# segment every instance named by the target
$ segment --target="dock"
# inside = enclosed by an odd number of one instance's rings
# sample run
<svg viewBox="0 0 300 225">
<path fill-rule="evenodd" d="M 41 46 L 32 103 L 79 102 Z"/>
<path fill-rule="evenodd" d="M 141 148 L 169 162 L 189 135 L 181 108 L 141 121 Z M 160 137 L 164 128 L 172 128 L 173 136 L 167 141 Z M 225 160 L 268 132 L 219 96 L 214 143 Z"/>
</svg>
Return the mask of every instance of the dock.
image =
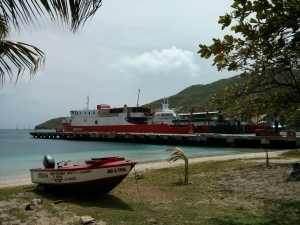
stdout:
<svg viewBox="0 0 300 225">
<path fill-rule="evenodd" d="M 147 133 L 113 133 L 91 132 L 52 132 L 34 131 L 29 134 L 34 138 L 67 140 L 74 141 L 86 141 L 119 142 L 154 144 L 162 145 L 183 146 L 198 146 L 221 147 L 255 148 L 280 149 L 293 149 L 300 148 L 300 137 L 294 136 L 286 136 L 284 132 L 280 135 L 274 136 L 256 136 L 253 134 L 226 134 L 208 133 L 186 134 L 169 134 Z"/>
</svg>

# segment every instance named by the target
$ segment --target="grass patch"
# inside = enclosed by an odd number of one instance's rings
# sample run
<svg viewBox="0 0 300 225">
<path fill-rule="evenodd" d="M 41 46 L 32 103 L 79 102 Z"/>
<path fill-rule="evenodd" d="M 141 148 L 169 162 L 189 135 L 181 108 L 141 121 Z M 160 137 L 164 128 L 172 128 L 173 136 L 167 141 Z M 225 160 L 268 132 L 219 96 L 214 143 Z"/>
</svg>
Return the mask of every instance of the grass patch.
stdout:
<svg viewBox="0 0 300 225">
<path fill-rule="evenodd" d="M 181 185 L 180 181 L 184 176 L 184 166 L 175 167 L 142 172 L 143 178 L 136 181 L 133 174 L 129 175 L 122 183 L 109 193 L 102 196 L 95 194 L 91 195 L 88 193 L 68 194 L 40 192 L 30 187 L 24 187 L 4 188 L 0 189 L 0 220 L 4 218 L 3 214 L 8 214 L 14 219 L 25 221 L 31 220 L 32 216 L 37 210 L 28 212 L 24 211 L 23 204 L 35 198 L 43 198 L 42 210 L 45 216 L 55 216 L 62 221 L 68 219 L 73 222 L 68 224 L 79 224 L 77 216 L 89 215 L 97 221 L 103 221 L 107 224 L 149 224 L 236 224 L 261 224 L 265 225 L 284 224 L 296 224 L 300 219 L 300 197 L 288 198 L 284 195 L 264 195 L 264 189 L 260 188 L 257 192 L 244 188 L 244 182 L 254 182 L 253 187 L 258 186 L 260 181 L 270 185 L 264 178 L 259 181 L 255 177 L 259 178 L 266 173 L 276 174 L 282 165 L 277 165 L 267 169 L 264 163 L 259 164 L 250 160 L 230 160 L 226 161 L 215 161 L 190 164 L 189 169 L 189 178 L 191 185 Z M 52 202 L 59 199 L 72 199 L 57 205 Z M 288 188 L 292 185 L 299 184 L 294 182 L 285 186 Z M 284 155 L 283 157 L 296 157 L 293 155 Z M 4 202 L 12 202 L 9 204 L 4 206 Z M 5 217 L 5 221 L 9 221 L 9 217 Z M 296 156 L 300 156 L 297 151 Z"/>
<path fill-rule="evenodd" d="M 298 149 L 294 149 L 296 150 L 292 150 L 286 151 L 284 152 L 279 154 L 280 157 L 287 158 L 293 158 L 300 159 L 300 150 Z"/>
</svg>

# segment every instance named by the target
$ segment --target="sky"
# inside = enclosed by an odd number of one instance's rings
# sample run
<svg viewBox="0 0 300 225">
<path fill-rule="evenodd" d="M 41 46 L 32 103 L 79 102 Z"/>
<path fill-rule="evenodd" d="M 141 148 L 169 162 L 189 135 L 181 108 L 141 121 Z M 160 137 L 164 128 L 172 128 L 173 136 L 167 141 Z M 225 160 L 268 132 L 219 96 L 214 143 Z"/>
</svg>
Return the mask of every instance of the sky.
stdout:
<svg viewBox="0 0 300 225">
<path fill-rule="evenodd" d="M 138 97 L 140 105 L 172 96 L 193 85 L 206 84 L 236 75 L 225 71 L 218 71 L 216 67 L 212 66 L 213 59 L 204 59 L 197 53 L 200 44 L 212 45 L 212 38 L 222 38 L 231 31 L 222 29 L 218 21 L 219 17 L 232 11 L 231 5 L 233 1 L 215 0 L 208 1 L 190 0 L 186 1 L 172 0 L 154 0 L 150 1 L 142 0 L 104 0 L 102 5 L 91 20 L 86 23 L 82 30 L 75 34 L 68 30 L 58 26 L 41 24 L 39 29 L 29 32 L 23 30 L 22 34 L 14 34 L 8 39 L 34 45 L 43 51 L 46 55 L 45 67 L 30 80 L 28 69 L 16 84 L 7 77 L 3 87 L 0 91 L 0 129 L 34 129 L 35 126 L 53 118 L 70 116 L 70 110 L 83 109 L 86 105 L 87 96 L 89 96 L 89 109 L 95 109 L 98 104 L 107 104 L 113 107 L 122 107 L 125 103 L 129 106 L 136 106 Z M 169 102 L 171 108 L 173 102 Z"/>
</svg>

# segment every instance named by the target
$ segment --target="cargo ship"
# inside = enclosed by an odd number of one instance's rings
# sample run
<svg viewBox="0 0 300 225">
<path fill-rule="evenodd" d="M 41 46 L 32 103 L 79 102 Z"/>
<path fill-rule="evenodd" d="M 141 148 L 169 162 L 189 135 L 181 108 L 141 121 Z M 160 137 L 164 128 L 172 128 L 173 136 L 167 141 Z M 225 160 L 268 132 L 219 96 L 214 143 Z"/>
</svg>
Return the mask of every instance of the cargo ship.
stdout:
<svg viewBox="0 0 300 225">
<path fill-rule="evenodd" d="M 173 125 L 162 123 L 158 123 L 153 120 L 155 114 L 151 108 L 152 107 L 138 106 L 130 107 L 125 104 L 123 107 L 113 108 L 107 104 L 103 104 L 97 105 L 97 108 L 93 110 L 89 110 L 89 96 L 87 102 L 87 107 L 82 110 L 70 110 L 70 117 L 67 117 L 62 120 L 63 130 L 65 132 L 103 132 L 126 133 L 156 133 L 185 134 L 194 133 L 195 127 L 194 125 Z"/>
</svg>

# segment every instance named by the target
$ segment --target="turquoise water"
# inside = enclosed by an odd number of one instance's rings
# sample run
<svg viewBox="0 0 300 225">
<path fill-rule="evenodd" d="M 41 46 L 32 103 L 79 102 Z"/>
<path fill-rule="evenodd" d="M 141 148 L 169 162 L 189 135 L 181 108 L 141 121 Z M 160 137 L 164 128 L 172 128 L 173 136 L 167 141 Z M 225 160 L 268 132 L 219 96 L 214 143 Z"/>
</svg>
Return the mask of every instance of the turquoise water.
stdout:
<svg viewBox="0 0 300 225">
<path fill-rule="evenodd" d="M 32 168 L 43 167 L 42 161 L 45 154 L 50 154 L 55 160 L 57 162 L 64 160 L 71 160 L 71 162 L 75 164 L 81 163 L 91 158 L 97 158 L 111 156 L 122 156 L 129 160 L 140 162 L 154 161 L 161 160 L 166 160 L 171 154 L 165 150 L 173 146 L 163 145 L 143 144 L 133 143 L 82 141 L 76 141 L 53 139 L 40 139 L 34 138 L 29 134 L 30 130 L 0 130 L 0 181 L 9 180 L 30 178 L 29 169 Z M 207 147 L 191 146 L 178 146 L 183 150 L 188 157 L 198 157 L 212 155 L 244 153 L 255 152 L 259 151 L 258 149 L 236 148 Z"/>
</svg>

